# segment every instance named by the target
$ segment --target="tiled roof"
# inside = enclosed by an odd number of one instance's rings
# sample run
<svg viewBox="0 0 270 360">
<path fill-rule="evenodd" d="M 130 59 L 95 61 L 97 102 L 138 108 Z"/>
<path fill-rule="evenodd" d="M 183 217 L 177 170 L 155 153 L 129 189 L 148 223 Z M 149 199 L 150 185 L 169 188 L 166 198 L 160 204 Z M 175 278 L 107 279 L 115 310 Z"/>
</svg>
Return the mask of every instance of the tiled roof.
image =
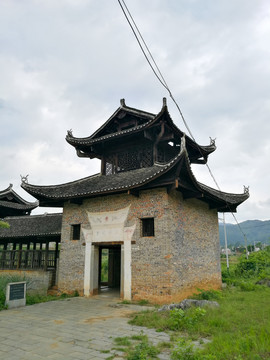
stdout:
<svg viewBox="0 0 270 360">
<path fill-rule="evenodd" d="M 214 199 L 225 201 L 229 205 L 237 205 L 249 198 L 249 193 L 248 191 L 244 191 L 244 193 L 240 194 L 227 193 L 216 189 L 214 189 L 208 186 L 198 182 L 199 185 L 204 192 Z"/>
<path fill-rule="evenodd" d="M 152 167 L 142 168 L 110 175 L 107 176 L 98 174 L 72 182 L 64 184 L 52 186 L 39 186 L 23 183 L 22 186 L 25 190 L 40 200 L 42 205 L 42 198 L 49 199 L 69 199 L 81 197 L 86 197 L 126 190 L 139 187 L 151 181 L 167 171 L 175 165 L 183 155 L 184 152 L 181 152 L 168 163 L 162 165 L 160 164 L 156 164 Z"/>
<path fill-rule="evenodd" d="M 176 126 L 171 118 L 165 101 L 160 112 L 156 115 L 148 113 L 143 112 L 143 111 L 127 107 L 125 105 L 117 109 L 117 111 L 111 116 L 109 120 L 102 125 L 95 133 L 88 137 L 80 138 L 74 137 L 69 131 L 66 137 L 66 141 L 73 146 L 77 147 L 84 146 L 89 146 L 112 139 L 118 138 L 132 134 L 138 133 L 154 124 L 161 116 L 165 114 L 169 123 L 177 134 L 181 137 L 183 136 L 183 132 Z M 103 130 L 112 120 L 117 114 L 120 110 L 124 110 L 128 113 L 133 113 L 142 116 L 144 113 L 147 121 L 140 125 L 124 130 L 108 134 L 102 136 L 98 136 L 101 130 Z M 202 146 L 197 144 L 190 138 L 186 136 L 187 145 L 191 145 L 195 149 L 200 152 L 201 151 L 203 155 L 209 154 L 217 148 L 213 142 L 207 146 Z"/>
<path fill-rule="evenodd" d="M 124 110 L 126 113 L 137 116 L 143 119 L 148 122 L 150 120 L 155 118 L 156 116 L 155 114 L 151 113 L 141 110 L 126 106 L 124 98 L 120 100 L 121 105 L 106 122 L 89 137 L 87 138 L 94 138 L 99 137 L 98 135 L 103 129 L 107 127 L 112 120 L 122 111 Z"/>
<path fill-rule="evenodd" d="M 4 207 L 16 209 L 21 210 L 32 210 L 39 206 L 39 202 L 37 201 L 32 203 L 25 200 L 18 195 L 13 189 L 13 185 L 11 183 L 8 188 L 4 190 L 0 191 L 0 207 Z M 9 202 L 9 196 L 11 200 Z"/>
<path fill-rule="evenodd" d="M 19 216 L 7 217 L 4 219 L 10 226 L 10 228 L 0 228 L 0 239 L 16 238 L 21 238 L 37 236 L 53 236 L 55 235 L 60 236 L 61 232 L 62 220 L 62 214 L 45 214 L 43 215 Z"/>
<path fill-rule="evenodd" d="M 193 193 L 196 198 L 198 193 L 203 195 L 201 200 L 213 205 L 220 211 L 235 211 L 237 206 L 248 198 L 248 193 L 240 194 L 232 194 L 223 192 L 209 187 L 197 181 L 191 169 L 186 149 L 184 147 L 180 153 L 167 164 L 156 164 L 151 167 L 143 168 L 119 173 L 106 176 L 99 174 L 68 183 L 54 186 L 39 186 L 23 183 L 22 187 L 31 194 L 40 200 L 41 205 L 45 206 L 49 206 L 54 203 L 61 207 L 67 200 L 88 198 L 93 196 L 110 194 L 127 191 L 133 189 L 142 189 L 147 185 L 150 189 L 155 180 L 157 180 L 170 171 L 176 171 L 177 167 L 180 169 L 179 176 L 179 190 L 183 192 L 187 191 Z M 185 187 L 184 183 L 189 183 L 188 189 Z"/>
<path fill-rule="evenodd" d="M 186 189 L 188 192 L 193 192 L 195 198 L 197 197 L 201 200 L 209 204 L 220 212 L 232 212 L 236 211 L 236 207 L 246 200 L 249 196 L 248 188 L 244 188 L 244 193 L 240 194 L 235 194 L 223 192 L 219 190 L 212 188 L 197 181 L 197 180 L 192 170 L 187 156 L 182 160 L 184 160 L 181 165 L 179 176 L 179 190 L 185 192 Z M 182 184 L 182 180 L 185 180 L 186 185 L 188 182 L 188 189 Z"/>
<path fill-rule="evenodd" d="M 35 205 L 20 204 L 8 201 L 4 201 L 0 200 L 0 207 L 13 209 L 20 210 L 27 210 L 32 209 L 37 207 L 38 205 L 36 202 Z"/>
</svg>

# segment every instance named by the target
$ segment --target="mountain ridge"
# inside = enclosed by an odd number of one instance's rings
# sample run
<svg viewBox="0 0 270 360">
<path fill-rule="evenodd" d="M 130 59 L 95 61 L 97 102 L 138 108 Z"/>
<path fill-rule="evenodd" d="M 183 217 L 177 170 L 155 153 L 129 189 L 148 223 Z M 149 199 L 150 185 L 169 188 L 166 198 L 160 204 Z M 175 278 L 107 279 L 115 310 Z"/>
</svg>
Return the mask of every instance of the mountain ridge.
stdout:
<svg viewBox="0 0 270 360">
<path fill-rule="evenodd" d="M 247 245 L 252 244 L 259 242 L 270 245 L 270 220 L 264 220 L 266 221 L 258 220 L 247 220 L 239 224 L 247 239 Z M 237 246 L 245 244 L 245 240 L 243 235 L 237 224 L 232 224 L 228 223 L 226 224 L 227 242 L 229 247 L 230 245 Z M 223 248 L 225 243 L 224 238 L 224 225 L 220 221 L 219 226 L 220 244 Z"/>
</svg>

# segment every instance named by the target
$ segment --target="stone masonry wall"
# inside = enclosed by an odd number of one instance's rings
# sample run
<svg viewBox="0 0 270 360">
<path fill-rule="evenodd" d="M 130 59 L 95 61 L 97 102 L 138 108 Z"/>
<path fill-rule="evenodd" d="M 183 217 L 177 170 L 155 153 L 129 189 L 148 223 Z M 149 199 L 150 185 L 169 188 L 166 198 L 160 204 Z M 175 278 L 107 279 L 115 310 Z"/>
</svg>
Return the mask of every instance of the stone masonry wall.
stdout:
<svg viewBox="0 0 270 360">
<path fill-rule="evenodd" d="M 174 301 L 181 300 L 186 297 L 193 294 L 198 289 L 217 289 L 221 287 L 221 278 L 218 225 L 218 215 L 215 209 L 210 210 L 207 204 L 196 199 L 184 200 L 179 192 L 174 192 L 171 197 L 171 227 L 174 228 L 174 236 L 172 237 L 171 268 L 171 275 L 172 297 Z"/>
<path fill-rule="evenodd" d="M 167 296 L 171 289 L 170 286 L 169 260 L 167 255 L 171 253 L 170 228 L 170 211 L 167 191 L 163 188 L 141 192 L 136 207 L 135 213 L 138 218 L 150 217 L 154 217 L 155 237 L 141 237 L 140 220 L 138 220 L 138 230 L 136 234 L 136 244 L 132 245 L 132 296 L 134 300 L 145 299 L 156 302 Z"/>
<path fill-rule="evenodd" d="M 78 290 L 82 295 L 84 279 L 84 239 L 82 233 L 81 240 L 75 241 L 70 240 L 70 225 L 81 223 L 84 228 L 90 228 L 86 211 L 97 212 L 102 212 L 122 209 L 130 205 L 130 209 L 125 226 L 136 225 L 132 240 L 136 242 L 132 244 L 132 299 L 147 299 L 154 302 L 163 303 L 182 299 L 186 296 L 191 294 L 198 288 L 219 288 L 221 283 L 219 256 L 219 245 L 217 211 L 208 209 L 208 205 L 198 200 L 183 200 L 181 194 L 175 190 L 168 195 L 165 188 L 140 191 L 140 197 L 126 194 L 113 195 L 89 199 L 84 201 L 83 205 L 68 204 L 64 206 L 59 272 L 59 288 L 63 291 L 71 291 Z M 141 237 L 141 218 L 154 217 L 155 227 L 155 237 Z"/>
<path fill-rule="evenodd" d="M 183 200 L 181 193 L 174 191 L 169 194 L 164 189 L 156 192 L 153 201 L 154 206 L 147 209 L 145 216 L 155 216 L 155 237 L 143 238 L 139 235 L 136 239 L 136 243 L 132 249 L 132 294 L 134 299 L 146 299 L 158 303 L 176 302 L 196 292 L 197 288 L 204 289 L 216 289 L 221 287 L 221 279 L 219 249 L 218 218 L 216 210 L 209 210 L 208 205 L 198 200 Z M 154 194 L 150 192 L 140 195 L 143 208 Z"/>
<path fill-rule="evenodd" d="M 71 292 L 76 289 L 83 295 L 84 273 L 84 261 L 85 251 L 83 234 L 81 234 L 81 240 L 71 241 L 71 224 L 80 224 L 84 228 L 90 228 L 86 211 L 93 212 L 101 212 L 112 211 L 122 209 L 130 205 L 130 209 L 125 226 L 131 226 L 136 224 L 133 239 L 139 243 L 132 245 L 132 283 L 134 278 L 134 294 L 136 295 L 141 274 L 136 271 L 138 267 L 137 259 L 141 251 L 143 254 L 147 250 L 150 257 L 154 260 L 160 251 L 161 247 L 166 249 L 166 243 L 162 244 L 161 238 L 158 244 L 155 238 L 140 238 L 141 230 L 140 218 L 147 217 L 155 217 L 156 234 L 160 234 L 164 232 L 162 228 L 166 225 L 166 221 L 160 221 L 164 216 L 166 210 L 167 192 L 163 189 L 155 189 L 157 190 L 142 191 L 139 197 L 127 194 L 113 195 L 89 199 L 84 201 L 82 205 L 78 205 L 66 203 L 63 210 L 63 217 L 61 241 L 61 245 L 58 280 L 58 286 L 61 291 Z M 149 279 L 155 276 L 150 272 Z M 143 276 L 148 276 L 146 272 Z"/>
<path fill-rule="evenodd" d="M 63 215 L 61 237 L 61 246 L 59 262 L 58 279 L 58 288 L 64 292 L 72 292 L 76 290 L 83 296 L 84 272 L 84 258 L 85 254 L 84 241 L 82 234 L 80 240 L 71 240 L 71 225 L 80 224 L 84 225 L 88 223 L 87 215 L 83 206 L 68 203 L 64 206 Z"/>
</svg>

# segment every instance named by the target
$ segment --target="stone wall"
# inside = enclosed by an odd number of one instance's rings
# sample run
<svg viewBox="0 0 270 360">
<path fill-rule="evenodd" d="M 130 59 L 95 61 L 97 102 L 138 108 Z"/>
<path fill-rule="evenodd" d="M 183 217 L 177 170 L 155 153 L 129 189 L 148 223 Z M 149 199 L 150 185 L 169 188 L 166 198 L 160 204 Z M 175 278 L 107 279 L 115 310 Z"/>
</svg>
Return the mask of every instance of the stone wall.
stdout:
<svg viewBox="0 0 270 360">
<path fill-rule="evenodd" d="M 84 277 L 84 271 L 85 241 L 82 233 L 81 240 L 71 241 L 71 224 L 82 224 L 83 228 L 90 229 L 86 211 L 95 212 L 115 211 L 131 205 L 125 226 L 136 225 L 132 240 L 132 261 L 131 265 L 132 279 L 131 290 L 133 299 L 147 299 L 151 301 L 162 303 L 180 300 L 194 292 L 198 288 L 219 288 L 221 284 L 219 253 L 218 220 L 216 210 L 209 210 L 208 205 L 198 200 L 184 200 L 178 191 L 173 191 L 168 194 L 165 188 L 141 191 L 139 197 L 127 194 L 113 195 L 89 199 L 84 201 L 82 205 L 78 205 L 67 203 L 64 208 L 59 271 L 59 288 L 63 291 L 72 291 L 77 290 L 83 295 Z M 155 224 L 155 237 L 141 237 L 141 218 L 153 217 Z"/>
<path fill-rule="evenodd" d="M 63 215 L 61 237 L 61 246 L 59 262 L 58 277 L 58 288 L 64 292 L 72 292 L 76 290 L 83 296 L 84 270 L 84 240 L 82 235 L 80 240 L 71 240 L 71 225 L 78 224 L 84 224 L 84 227 L 88 222 L 85 207 L 73 204 L 66 204 L 63 210 Z"/>
<path fill-rule="evenodd" d="M 219 246 L 218 215 L 215 209 L 210 210 L 207 204 L 196 199 L 184 200 L 179 192 L 173 192 L 171 199 L 171 228 L 174 228 L 174 237 L 172 238 L 171 267 L 171 278 L 172 290 L 171 294 L 174 301 L 181 300 L 186 297 L 193 294 L 198 289 L 217 289 L 221 287 L 221 275 Z"/>
<path fill-rule="evenodd" d="M 134 299 L 148 299 L 157 303 L 176 302 L 196 292 L 197 288 L 204 289 L 217 289 L 221 287 L 221 280 L 219 246 L 218 219 L 216 210 L 209 210 L 208 205 L 198 200 L 183 200 L 181 193 L 173 190 L 169 195 L 164 189 L 154 194 L 150 192 L 141 196 L 143 207 L 153 197 L 152 205 L 143 215 L 155 217 L 155 237 L 143 238 L 139 236 L 132 248 L 132 294 Z"/>
<path fill-rule="evenodd" d="M 34 294 L 47 295 L 47 290 L 52 286 L 52 282 L 54 274 L 54 271 L 48 271 L 46 272 L 41 270 L 37 271 L 30 270 L 32 271 L 22 270 L 0 270 L 0 276 L 10 278 L 10 282 L 26 281 L 27 285 L 27 294 Z"/>
<path fill-rule="evenodd" d="M 141 192 L 136 206 L 135 215 L 138 219 L 138 230 L 136 234 L 136 244 L 132 245 L 132 299 L 145 299 L 153 301 L 161 300 L 170 290 L 170 277 L 168 265 L 169 265 L 168 256 L 171 252 L 171 240 L 173 232 L 170 226 L 170 217 L 169 198 L 165 188 Z M 142 237 L 140 226 L 140 219 L 146 217 L 154 217 L 155 236 L 151 237 Z"/>
</svg>

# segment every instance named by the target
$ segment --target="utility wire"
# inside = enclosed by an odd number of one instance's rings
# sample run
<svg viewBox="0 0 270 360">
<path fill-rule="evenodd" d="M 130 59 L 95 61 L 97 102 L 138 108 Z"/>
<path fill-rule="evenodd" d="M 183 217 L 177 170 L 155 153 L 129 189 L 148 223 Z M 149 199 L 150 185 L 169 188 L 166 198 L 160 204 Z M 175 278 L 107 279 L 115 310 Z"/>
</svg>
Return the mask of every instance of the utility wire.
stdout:
<svg viewBox="0 0 270 360">
<path fill-rule="evenodd" d="M 163 86 L 168 90 L 168 89 L 165 83 L 163 83 L 162 78 L 160 78 L 150 61 L 139 39 L 137 34 L 132 25 L 130 20 L 129 19 L 127 14 L 124 9 L 123 5 L 122 5 L 120 0 L 118 0 L 118 2 L 123 12 L 125 17 L 128 22 L 135 37 L 148 63 L 155 75 L 162 85 Z M 122 0 L 125 7 L 127 9 L 127 7 L 124 1 L 125 0 Z M 139 34 L 139 35 L 142 39 L 142 37 L 140 33 L 139 30 L 137 30 Z M 133 19 L 130 15 L 131 18 L 133 23 L 135 24 L 135 23 Z M 128 11 L 128 15 L 129 14 L 131 13 L 127 10 Z M 136 25 L 135 25 L 136 29 L 138 29 Z M 148 51 L 150 54 L 149 50 Z"/>
<path fill-rule="evenodd" d="M 183 122 L 191 138 L 195 143 L 198 147 L 199 151 L 203 158 L 203 155 L 186 121 L 179 105 L 175 99 L 168 85 L 157 64 L 152 54 L 136 24 L 136 23 L 129 10 L 124 0 L 117 0 L 127 21 L 132 31 L 145 58 L 153 72 L 163 87 L 168 91 L 169 95 L 177 108 L 179 112 Z M 242 234 L 246 242 L 246 236 L 237 220 L 225 197 L 225 201 L 232 215 Z M 222 192 L 208 164 L 206 162 L 206 166 L 219 192 Z M 153 64 L 151 62 L 146 52 L 148 52 Z"/>
<path fill-rule="evenodd" d="M 155 60 L 141 33 L 137 26 L 135 21 L 132 16 L 124 0 L 122 0 L 124 6 L 127 12 L 127 14 L 125 11 L 122 5 L 120 0 L 118 0 L 118 2 L 132 30 L 141 49 L 148 63 L 156 76 L 164 88 L 168 91 L 169 95 L 175 104 L 187 129 L 193 141 L 196 143 L 195 138 L 194 138 L 192 133 L 188 126 L 180 107 L 174 97 L 171 91 Z M 157 70 L 155 70 L 150 61 L 140 42 L 139 37 L 143 43 L 156 69 Z M 136 30 L 134 30 L 128 17 L 128 14 Z M 138 35 L 139 36 L 137 36 L 136 32 L 137 31 Z"/>
<path fill-rule="evenodd" d="M 143 43 L 155 66 L 158 73 L 160 77 L 159 81 L 160 81 L 163 86 L 169 91 L 169 88 L 164 77 L 163 76 L 155 60 L 152 55 L 150 50 L 147 45 L 143 37 L 132 16 L 124 0 L 122 0 L 123 3 L 126 10 L 127 11 L 130 18 Z M 121 4 L 120 5 L 122 8 Z M 147 59 L 148 61 L 148 58 Z"/>
</svg>

